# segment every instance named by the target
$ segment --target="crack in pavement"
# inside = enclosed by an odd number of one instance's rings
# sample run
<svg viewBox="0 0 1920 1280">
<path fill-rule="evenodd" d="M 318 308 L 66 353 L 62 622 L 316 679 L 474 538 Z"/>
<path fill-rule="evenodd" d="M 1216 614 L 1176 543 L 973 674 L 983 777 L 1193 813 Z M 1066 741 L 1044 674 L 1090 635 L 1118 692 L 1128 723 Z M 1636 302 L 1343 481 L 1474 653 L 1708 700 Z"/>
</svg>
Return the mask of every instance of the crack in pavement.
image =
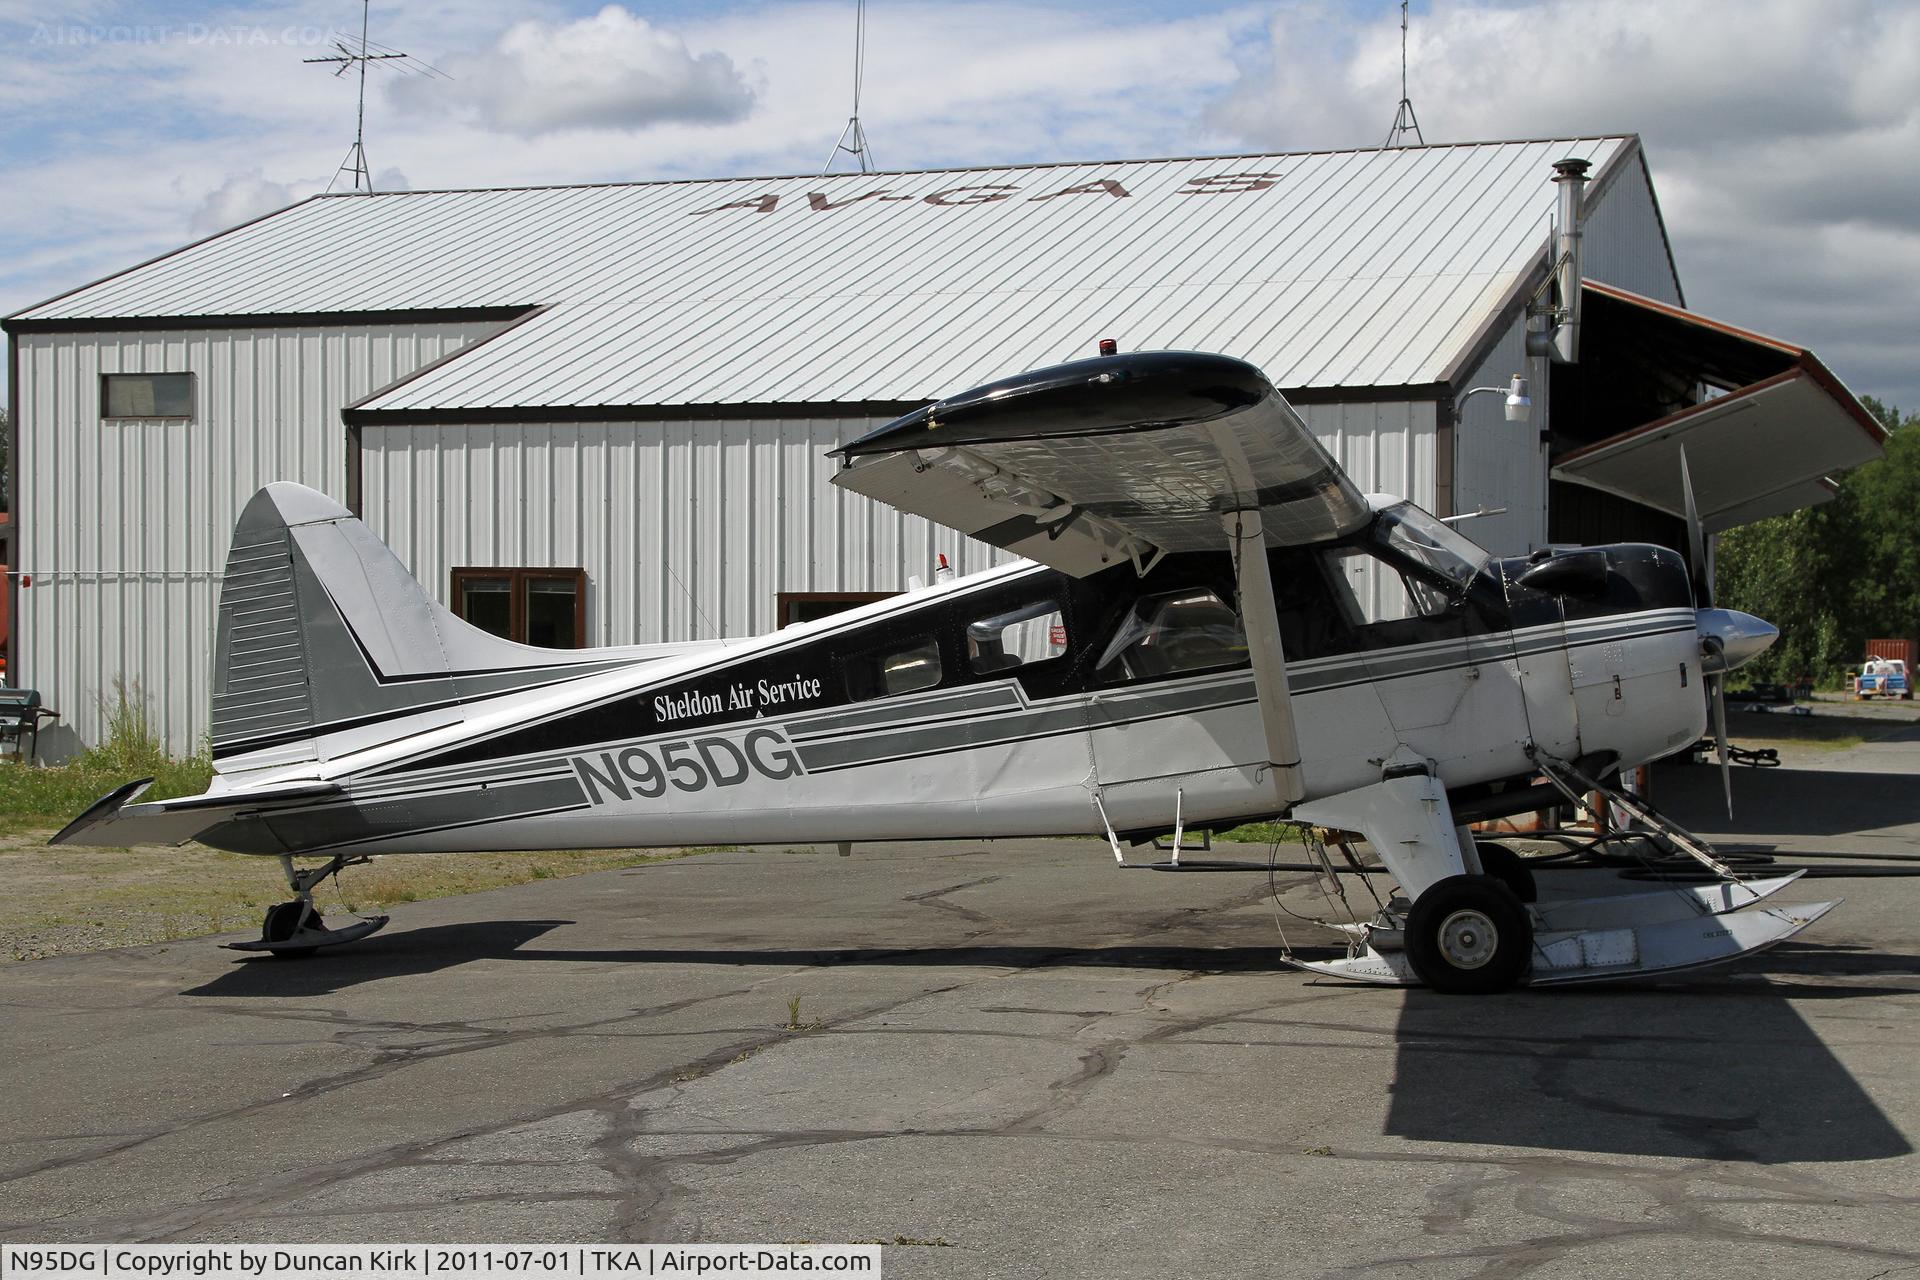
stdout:
<svg viewBox="0 0 1920 1280">
<path fill-rule="evenodd" d="M 531 1041 L 575 1038 L 724 1036 L 723 1045 L 625 1082 L 524 1114 L 227 1188 L 195 1205 L 133 1215 L 51 1219 L 80 1235 L 124 1239 L 180 1239 L 234 1222 L 309 1218 L 302 1199 L 389 1171 L 467 1167 L 528 1172 L 537 1187 L 539 1168 L 579 1161 L 461 1157 L 458 1144 L 573 1115 L 594 1117 L 598 1134 L 577 1140 L 592 1166 L 613 1177 L 616 1190 L 462 1192 L 354 1204 L 343 1213 L 381 1215 L 510 1202 L 610 1204 L 613 1240 L 701 1239 L 701 1204 L 714 1190 L 689 1177 L 693 1170 L 737 1168 L 764 1155 L 837 1145 L 927 1139 L 1170 1146 L 1192 1151 L 1304 1159 L 1299 1143 L 1239 1135 L 1059 1130 L 1142 1046 L 1321 1045 L 1377 1054 L 1392 1045 L 1425 1053 L 1525 1060 L 1542 1092 L 1558 1091 L 1570 1105 L 1655 1123 L 1727 1125 L 1727 1117 L 1690 1117 L 1587 1097 L 1568 1074 L 1571 1063 L 1596 1059 L 1631 1065 L 1617 1037 L 1371 1025 L 1289 1014 L 1331 1001 L 1376 1003 L 1369 991 L 1308 984 L 1202 1011 L 1176 1013 L 1179 991 L 1237 971 L 1204 968 L 1205 949 L 1196 947 L 1186 970 L 1171 978 L 1103 965 L 1105 973 L 1132 984 L 1133 1005 L 1108 1009 L 1045 1008 L 1010 1002 L 981 1004 L 983 1012 L 1032 1014 L 1069 1020 L 1050 1033 L 994 1028 L 868 1026 L 863 1023 L 951 993 L 970 992 L 1059 967 L 1096 945 L 1114 953 L 1195 922 L 1185 908 L 1146 919 L 1128 918 L 1104 938 L 1071 947 L 1034 950 L 1022 963 L 893 994 L 841 1012 L 808 1036 L 984 1037 L 1070 1046 L 1078 1052 L 1070 1070 L 1032 1084 L 1041 1096 L 1009 1118 L 991 1124 L 790 1130 L 664 1126 L 697 1082 L 797 1037 L 781 1029 L 648 1030 L 634 1024 L 850 965 L 879 963 L 910 948 L 836 957 L 708 994 L 559 1025 L 503 1026 L 552 1013 L 470 1022 L 359 1018 L 337 1008 L 219 1009 L 225 1014 L 311 1027 L 315 1043 L 341 1045 L 373 1056 L 366 1064 L 311 1080 L 290 1094 L 192 1118 L 164 1130 L 68 1136 L 116 1139 L 110 1147 L 42 1163 L 42 1172 L 104 1159 L 167 1133 L 238 1119 L 288 1101 L 310 1101 L 358 1084 L 385 1080 L 409 1066 Z M 1709 1157 L 1650 1169 L 1562 1155 L 1477 1154 L 1471 1151 L 1337 1151 L 1333 1159 L 1437 1170 L 1418 1229 L 1449 1250 L 1370 1259 L 1338 1274 L 1394 1265 L 1479 1264 L 1481 1276 L 1516 1276 L 1608 1242 L 1673 1235 L 1834 1251 L 1834 1256 L 1908 1263 L 1920 1255 L 1863 1242 L 1754 1230 L 1723 1216 L 1734 1205 L 1909 1208 L 1920 1196 L 1861 1192 L 1779 1166 L 1755 1169 L 1736 1143 L 1750 1115 L 1709 1134 Z M 1503 1243 L 1466 1243 L 1461 1236 L 1496 1205 L 1513 1207 L 1524 1219 L 1505 1228 L 1527 1234 Z M 1001 877 L 986 877 L 906 898 L 971 921 L 988 918 L 944 898 Z M 650 1155 L 646 1142 L 663 1137 L 741 1139 L 717 1149 Z M 1594 1186 L 1625 1188 L 1636 1197 L 1628 1219 L 1592 1210 Z M 1767 1043 L 1681 1034 L 1635 1037 L 1653 1047 Z M 1225 1026 L 1286 1028 L 1285 1041 L 1233 1039 L 1208 1033 Z M 1265 886 L 1209 909 L 1229 911 L 1266 898 Z M 1708 1188 L 1738 1188 L 1738 1197 L 1707 1196 Z M 32 1166 L 0 1180 L 31 1176 Z"/>
</svg>

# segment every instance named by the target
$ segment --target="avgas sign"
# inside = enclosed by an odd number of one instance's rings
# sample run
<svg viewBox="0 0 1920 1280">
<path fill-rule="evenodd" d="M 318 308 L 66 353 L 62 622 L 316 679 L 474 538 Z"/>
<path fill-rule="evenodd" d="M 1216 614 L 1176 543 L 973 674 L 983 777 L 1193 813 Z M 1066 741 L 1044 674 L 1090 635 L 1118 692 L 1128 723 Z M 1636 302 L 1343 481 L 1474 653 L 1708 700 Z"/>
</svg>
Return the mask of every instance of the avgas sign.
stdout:
<svg viewBox="0 0 1920 1280">
<path fill-rule="evenodd" d="M 856 207 L 915 202 L 940 207 L 970 207 L 1013 201 L 1040 203 L 1081 198 L 1128 199 L 1134 195 L 1118 178 L 1098 178 L 1053 189 L 1038 191 L 1010 184 L 988 183 L 956 186 L 927 194 L 901 194 L 882 187 L 836 198 L 820 191 L 808 192 L 803 196 L 765 193 L 693 211 L 691 216 L 701 217 L 730 212 L 770 214 L 785 208 L 820 213 Z M 1225 172 L 1188 179 L 1171 194 L 1179 196 L 1221 196 L 1257 193 L 1273 187 L 1283 172 Z"/>
</svg>

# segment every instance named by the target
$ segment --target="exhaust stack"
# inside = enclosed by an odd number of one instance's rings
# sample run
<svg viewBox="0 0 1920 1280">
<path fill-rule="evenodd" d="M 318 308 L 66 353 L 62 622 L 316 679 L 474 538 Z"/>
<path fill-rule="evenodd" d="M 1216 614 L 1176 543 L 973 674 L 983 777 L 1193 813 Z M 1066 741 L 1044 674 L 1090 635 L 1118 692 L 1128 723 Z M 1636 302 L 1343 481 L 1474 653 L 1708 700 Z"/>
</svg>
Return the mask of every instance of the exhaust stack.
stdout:
<svg viewBox="0 0 1920 1280">
<path fill-rule="evenodd" d="M 1574 363 L 1578 361 L 1581 302 L 1582 258 L 1581 251 L 1583 194 L 1590 162 L 1572 157 L 1554 163 L 1554 182 L 1558 189 L 1554 273 L 1558 301 L 1551 313 L 1555 323 L 1549 330 L 1529 332 L 1526 349 L 1530 355 L 1548 355 L 1555 363 Z"/>
</svg>

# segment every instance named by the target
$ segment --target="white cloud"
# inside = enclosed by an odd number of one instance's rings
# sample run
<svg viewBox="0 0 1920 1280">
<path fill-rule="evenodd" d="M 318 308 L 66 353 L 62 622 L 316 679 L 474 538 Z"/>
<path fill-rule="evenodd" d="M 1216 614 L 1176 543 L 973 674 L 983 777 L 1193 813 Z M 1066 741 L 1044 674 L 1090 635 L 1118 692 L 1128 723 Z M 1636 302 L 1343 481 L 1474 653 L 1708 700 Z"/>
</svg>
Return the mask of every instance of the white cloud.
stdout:
<svg viewBox="0 0 1920 1280">
<path fill-rule="evenodd" d="M 1551 0 L 1511 4 L 1436 1 L 1430 14 L 1413 18 L 1409 47 L 1409 92 L 1429 142 L 1628 131 L 1642 134 L 1689 304 L 1729 321 L 1813 346 L 1856 390 L 1920 404 L 1920 374 L 1905 336 L 1920 331 L 1920 196 L 1913 158 L 1920 155 L 1920 113 L 1912 87 L 1920 75 L 1920 6 L 1859 0 L 1814 5 L 1787 0 Z M 1343 7 L 1290 5 L 1274 13 L 1244 76 L 1207 113 L 1212 123 L 1257 145 L 1287 148 L 1379 144 L 1389 130 L 1399 93 L 1399 26 L 1386 20 L 1357 32 Z"/>
<path fill-rule="evenodd" d="M 257 168 L 246 173 L 233 175 L 207 193 L 188 221 L 188 229 L 195 236 L 209 235 L 285 207 L 320 190 L 324 184 L 275 182 L 265 178 Z"/>
<path fill-rule="evenodd" d="M 663 123 L 720 124 L 744 119 L 752 109 L 755 95 L 729 57 L 718 51 L 692 53 L 685 40 L 614 4 L 591 17 L 570 22 L 524 21 L 511 26 L 488 51 L 452 61 L 453 82 L 413 79 L 392 84 L 395 105 L 424 109 L 436 104 L 465 106 L 487 127 L 529 138 L 575 128 L 631 131 Z"/>
<path fill-rule="evenodd" d="M 1920 377 L 1908 348 L 1920 320 L 1920 210 L 1911 158 L 1920 154 L 1920 6 L 1867 0 L 1440 0 L 1412 19 L 1410 91 L 1432 141 L 1630 130 L 1642 133 L 1691 304 L 1731 321 L 1810 343 L 1857 389 L 1920 407 Z M 375 38 L 455 72 L 457 80 L 418 79 L 378 62 L 369 72 L 367 144 L 382 186 L 454 187 L 818 171 L 845 124 L 851 99 L 852 3 L 768 0 L 737 8 L 678 7 L 669 21 L 636 0 L 417 0 L 375 11 Z M 1141 4 L 1099 11 L 1034 1 L 890 2 L 869 7 L 862 119 L 880 165 L 899 168 L 1379 144 L 1400 92 L 1397 5 L 1298 0 L 1167 17 Z M 354 87 L 300 61 L 316 53 L 312 0 L 271 0 L 191 13 L 210 28 L 267 32 L 271 42 L 191 40 L 25 47 L 1 95 L 12 199 L 0 205 L 0 309 L 12 309 L 325 186 L 353 138 Z M 130 1 L 85 0 L 101 22 L 135 10 Z"/>
</svg>

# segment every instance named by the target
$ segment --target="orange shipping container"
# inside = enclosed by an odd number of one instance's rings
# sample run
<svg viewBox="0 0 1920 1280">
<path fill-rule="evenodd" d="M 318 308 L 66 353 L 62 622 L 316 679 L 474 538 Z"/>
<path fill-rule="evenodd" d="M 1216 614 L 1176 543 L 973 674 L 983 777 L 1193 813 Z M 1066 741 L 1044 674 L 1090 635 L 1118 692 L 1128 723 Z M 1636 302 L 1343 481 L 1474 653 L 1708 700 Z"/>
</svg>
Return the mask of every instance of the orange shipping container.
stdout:
<svg viewBox="0 0 1920 1280">
<path fill-rule="evenodd" d="M 1916 670 L 1916 650 L 1920 650 L 1920 646 L 1914 639 L 1869 639 L 1866 644 L 1866 657 L 1903 661 L 1911 677 Z"/>
</svg>

